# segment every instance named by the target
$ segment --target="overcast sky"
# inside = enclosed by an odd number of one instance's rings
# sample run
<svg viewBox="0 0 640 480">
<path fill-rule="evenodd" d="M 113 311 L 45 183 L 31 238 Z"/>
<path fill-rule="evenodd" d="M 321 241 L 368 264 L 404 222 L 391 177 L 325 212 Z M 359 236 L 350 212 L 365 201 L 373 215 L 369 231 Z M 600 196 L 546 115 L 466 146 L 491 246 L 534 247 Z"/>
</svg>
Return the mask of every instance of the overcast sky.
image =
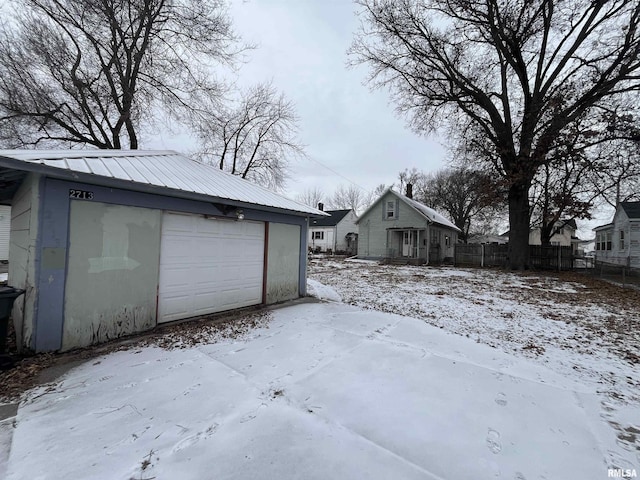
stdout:
<svg viewBox="0 0 640 480">
<path fill-rule="evenodd" d="M 382 183 L 389 185 L 396 181 L 400 170 L 415 168 L 429 172 L 446 167 L 449 157 L 445 138 L 432 136 L 427 138 L 417 135 L 407 127 L 404 119 L 397 116 L 387 90 L 371 90 L 365 83 L 368 67 L 347 68 L 347 52 L 359 23 L 355 5 L 349 0 L 231 0 L 231 13 L 236 30 L 246 41 L 260 46 L 250 53 L 249 61 L 240 71 L 240 81 L 248 85 L 260 81 L 270 80 L 295 103 L 300 117 L 301 137 L 310 158 L 294 164 L 285 192 L 290 198 L 310 187 L 319 187 L 329 196 L 338 185 L 351 182 L 369 191 Z M 591 228 L 610 221 L 613 210 L 608 208 L 594 213 L 594 220 L 578 221 L 580 238 L 593 238 Z"/>
<path fill-rule="evenodd" d="M 232 0 L 230 11 L 236 32 L 248 43 L 258 44 L 258 48 L 248 53 L 248 62 L 241 68 L 239 82 L 246 85 L 272 80 L 275 86 L 294 102 L 300 119 L 300 138 L 310 158 L 294 162 L 284 194 L 293 197 L 309 188 L 319 187 L 329 196 L 339 184 L 353 183 L 369 191 L 381 183 L 388 184 L 394 183 L 400 170 L 415 167 L 429 172 L 444 167 L 448 153 L 437 138 L 425 139 L 410 131 L 396 114 L 386 91 L 372 91 L 363 84 L 367 72 L 365 67 L 347 68 L 347 51 L 358 23 L 351 0 Z M 158 147 L 180 149 L 168 139 L 160 139 Z"/>
</svg>

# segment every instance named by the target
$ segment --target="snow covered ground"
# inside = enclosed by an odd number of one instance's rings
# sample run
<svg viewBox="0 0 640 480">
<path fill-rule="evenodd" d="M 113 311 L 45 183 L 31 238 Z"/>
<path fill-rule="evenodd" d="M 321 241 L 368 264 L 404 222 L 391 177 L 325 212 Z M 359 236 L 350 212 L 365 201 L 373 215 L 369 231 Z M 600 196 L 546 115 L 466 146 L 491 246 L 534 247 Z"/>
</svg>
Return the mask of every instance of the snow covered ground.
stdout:
<svg viewBox="0 0 640 480">
<path fill-rule="evenodd" d="M 617 431 L 617 448 L 609 452 L 609 464 L 640 464 L 640 294 L 637 290 L 625 289 L 578 274 L 565 274 L 558 278 L 542 274 L 521 274 L 489 269 L 471 269 L 381 265 L 328 260 L 312 260 L 310 267 L 310 278 L 333 288 L 344 302 L 367 309 L 372 309 L 414 317 L 449 332 L 458 334 L 517 356 L 527 358 L 565 377 L 574 379 L 598 393 L 601 419 Z"/>
<path fill-rule="evenodd" d="M 490 479 L 605 479 L 609 468 L 640 469 L 638 442 L 640 423 L 637 386 L 623 381 L 639 382 L 638 364 L 616 355 L 613 346 L 596 338 L 588 345 L 581 339 L 587 327 L 572 317 L 577 309 L 592 316 L 585 325 L 597 325 L 600 316 L 615 325 L 618 317 L 606 304 L 581 305 L 568 316 L 563 297 L 577 295 L 588 287 L 540 278 L 477 270 L 380 267 L 370 263 L 315 263 L 309 289 L 331 302 L 300 304 L 270 311 L 270 321 L 233 339 L 199 337 L 200 342 L 184 342 L 177 338 L 96 358 L 70 371 L 58 383 L 34 389 L 24 397 L 15 419 L 5 424 L 0 450 L 0 479 L 56 478 L 137 479 L 265 478 L 284 479 Z M 637 322 L 637 314 L 622 305 L 619 310 Z"/>
</svg>

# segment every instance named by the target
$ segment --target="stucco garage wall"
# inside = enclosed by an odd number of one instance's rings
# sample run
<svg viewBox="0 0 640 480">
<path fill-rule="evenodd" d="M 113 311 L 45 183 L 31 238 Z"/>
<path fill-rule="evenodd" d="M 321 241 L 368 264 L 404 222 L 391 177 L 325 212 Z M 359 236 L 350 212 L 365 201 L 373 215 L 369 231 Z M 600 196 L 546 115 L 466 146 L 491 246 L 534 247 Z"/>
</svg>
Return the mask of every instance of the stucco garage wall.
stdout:
<svg viewBox="0 0 640 480">
<path fill-rule="evenodd" d="M 10 235 L 11 213 L 11 207 L 9 206 L 0 205 L 0 261 L 5 261 L 9 259 L 9 245 Z"/>
<path fill-rule="evenodd" d="M 18 348 L 22 350 L 25 346 L 33 347 L 32 339 L 34 328 L 35 306 L 37 294 L 36 279 L 36 249 L 39 224 L 38 220 L 39 202 L 40 178 L 33 174 L 29 174 L 23 182 L 12 201 L 11 216 L 9 255 L 11 259 L 8 272 L 8 285 L 27 290 L 25 294 L 17 299 L 14 305 L 12 315 Z"/>
<path fill-rule="evenodd" d="M 69 242 L 67 272 L 65 291 L 64 319 L 62 349 L 67 350 L 71 348 L 97 343 L 151 328 L 155 325 L 160 240 L 161 210 L 74 200 L 70 204 Z"/>
<path fill-rule="evenodd" d="M 41 352 L 71 348 L 75 342 L 63 342 L 67 320 L 68 308 L 77 309 L 73 315 L 77 315 L 81 308 L 83 299 L 71 299 L 71 304 L 67 305 L 67 294 L 73 292 L 85 296 L 87 302 L 94 299 L 93 293 L 97 288 L 87 289 L 84 281 L 71 275 L 71 282 L 77 286 L 67 289 L 68 273 L 74 261 L 67 263 L 68 249 L 79 242 L 89 242 L 89 238 L 79 240 L 71 238 L 73 228 L 70 227 L 71 205 L 75 203 L 102 203 L 104 209 L 109 206 L 133 209 L 155 210 L 159 216 L 165 211 L 181 212 L 235 220 L 235 213 L 222 211 L 216 204 L 210 202 L 171 197 L 145 192 L 137 192 L 121 189 L 49 178 L 40 178 L 35 186 L 40 189 L 35 195 L 36 202 L 33 208 L 31 229 L 38 227 L 37 247 L 35 243 L 35 230 L 30 230 L 33 237 L 32 277 L 27 279 L 27 289 L 33 291 L 32 312 L 29 317 L 30 336 L 23 342 L 23 346 Z M 306 279 L 306 251 L 298 247 L 305 244 L 307 235 L 306 218 L 273 212 L 244 208 L 245 222 L 263 222 L 289 225 L 299 235 L 295 277 L 298 282 L 297 291 L 301 295 L 305 295 Z M 90 325 L 83 333 L 83 342 L 87 339 L 93 343 L 127 333 L 127 328 L 134 324 L 136 329 L 146 324 L 139 322 L 139 312 L 129 321 L 131 313 L 128 308 L 124 318 L 117 318 L 119 330 L 105 332 L 103 325 L 98 332 L 92 311 Z M 85 258 L 99 258 L 102 254 L 103 231 L 90 233 L 98 226 L 86 222 L 82 227 L 83 235 L 93 235 L 91 242 L 98 242 L 100 248 L 95 252 L 85 252 Z M 155 269 L 159 264 L 159 247 L 149 241 L 141 254 L 156 255 L 151 263 L 151 257 L 144 261 L 129 253 L 128 257 L 144 265 L 152 265 Z M 72 191 L 87 191 L 92 195 L 92 199 L 82 200 L 70 197 Z M 149 272 L 142 277 L 153 280 L 154 309 L 158 276 L 155 272 Z M 87 282 L 90 277 L 87 264 L 75 274 L 84 275 Z M 120 275 L 113 271 L 94 275 L 114 275 L 116 279 L 124 278 L 124 272 Z M 103 308 L 116 308 L 118 304 L 110 305 L 104 300 Z M 262 248 L 260 257 L 263 262 L 268 253 Z M 96 212 L 94 216 L 88 215 L 90 222 L 100 218 Z M 125 300 L 119 301 L 119 306 L 125 306 Z M 132 270 L 133 279 L 139 269 Z M 271 299 L 279 299 L 272 291 Z M 160 229 L 155 237 L 159 243 Z M 87 311 L 82 315 L 87 318 Z"/>
<path fill-rule="evenodd" d="M 300 257 L 301 227 L 296 225 L 268 223 L 268 244 L 266 290 L 266 303 L 270 304 L 282 301 L 298 298 L 300 294 L 299 287 Z"/>
</svg>

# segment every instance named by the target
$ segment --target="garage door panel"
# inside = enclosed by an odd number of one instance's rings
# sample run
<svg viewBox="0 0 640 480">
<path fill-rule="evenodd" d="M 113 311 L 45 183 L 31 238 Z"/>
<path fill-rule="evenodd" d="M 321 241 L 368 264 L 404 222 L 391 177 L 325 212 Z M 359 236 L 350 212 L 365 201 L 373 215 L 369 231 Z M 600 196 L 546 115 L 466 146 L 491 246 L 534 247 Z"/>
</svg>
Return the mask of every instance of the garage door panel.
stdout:
<svg viewBox="0 0 640 480">
<path fill-rule="evenodd" d="M 163 217 L 158 308 L 158 322 L 164 322 L 262 303 L 262 285 L 264 264 L 264 224 L 259 222 L 244 222 L 209 219 L 196 215 L 185 215 L 166 212 Z"/>
<path fill-rule="evenodd" d="M 168 317 L 183 318 L 188 318 L 187 315 L 191 309 L 191 301 L 190 296 L 186 295 L 178 295 L 176 296 L 168 296 L 164 299 L 163 304 L 163 315 Z"/>
</svg>

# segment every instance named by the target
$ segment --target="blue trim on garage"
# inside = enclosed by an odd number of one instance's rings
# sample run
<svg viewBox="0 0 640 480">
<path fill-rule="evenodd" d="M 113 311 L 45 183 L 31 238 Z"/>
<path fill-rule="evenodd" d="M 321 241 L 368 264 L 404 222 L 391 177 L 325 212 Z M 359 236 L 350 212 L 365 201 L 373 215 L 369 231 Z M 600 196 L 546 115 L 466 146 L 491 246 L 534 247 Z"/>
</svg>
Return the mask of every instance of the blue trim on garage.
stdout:
<svg viewBox="0 0 640 480">
<path fill-rule="evenodd" d="M 92 200 L 73 200 L 77 201 L 89 201 L 195 214 L 210 215 L 222 218 L 234 219 L 236 207 L 232 207 L 226 216 L 219 207 L 220 203 L 212 203 L 113 188 L 50 178 L 42 179 L 41 188 L 39 218 L 40 224 L 36 271 L 38 294 L 34 311 L 34 334 L 33 347 L 36 352 L 58 350 L 62 345 L 68 243 L 70 202 L 69 189 L 89 191 L 93 194 Z M 306 272 L 307 256 L 306 249 L 307 227 L 307 218 L 249 208 L 242 208 L 246 220 L 300 225 L 300 246 L 299 291 L 301 296 L 306 293 Z"/>
<path fill-rule="evenodd" d="M 38 331 L 37 319 L 39 310 L 39 280 L 41 276 L 40 259 L 39 252 L 41 251 L 43 235 L 40 233 L 43 231 L 44 217 L 41 213 L 44 207 L 44 194 L 45 178 L 39 175 L 37 178 L 37 222 L 37 233 L 35 245 L 36 251 L 35 258 L 31 259 L 34 263 L 35 287 L 34 291 L 36 295 L 33 305 L 33 317 L 31 320 L 32 333 L 28 347 L 31 350 L 36 351 L 36 342 Z M 27 312 L 23 311 L 23 330 L 25 320 L 24 316 Z M 29 282 L 28 275 L 27 277 L 27 285 Z M 33 209 L 33 205 L 30 207 Z"/>
<path fill-rule="evenodd" d="M 69 196 L 64 185 L 56 182 L 52 183 L 45 179 L 41 194 L 41 208 L 39 212 L 40 221 L 38 257 L 39 263 L 37 308 L 34 314 L 35 342 L 35 348 L 36 352 L 56 350 L 60 348 L 62 343 L 62 318 L 64 303 L 64 290 L 66 275 L 66 256 L 68 244 Z"/>
</svg>

